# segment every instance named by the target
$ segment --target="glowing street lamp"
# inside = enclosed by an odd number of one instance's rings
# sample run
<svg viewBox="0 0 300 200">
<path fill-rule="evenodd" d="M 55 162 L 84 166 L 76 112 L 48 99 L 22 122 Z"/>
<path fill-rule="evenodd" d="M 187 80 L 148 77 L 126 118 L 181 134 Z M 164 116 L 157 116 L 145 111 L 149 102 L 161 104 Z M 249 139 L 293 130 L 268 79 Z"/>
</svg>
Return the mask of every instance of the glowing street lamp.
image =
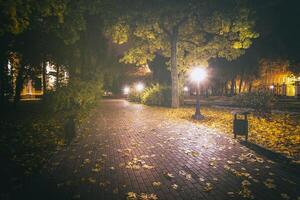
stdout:
<svg viewBox="0 0 300 200">
<path fill-rule="evenodd" d="M 130 88 L 127 86 L 126 85 L 123 89 L 123 91 L 124 95 L 128 95 L 130 92 Z"/>
<path fill-rule="evenodd" d="M 144 85 L 143 83 L 137 83 L 135 87 L 136 91 L 138 92 L 142 92 L 143 91 L 145 86 Z"/>
<path fill-rule="evenodd" d="M 183 90 L 184 92 L 188 92 L 189 90 L 190 89 L 186 86 L 184 86 Z"/>
<path fill-rule="evenodd" d="M 191 80 L 196 83 L 197 86 L 196 99 L 195 113 L 192 117 L 197 120 L 203 119 L 205 117 L 201 114 L 200 109 L 200 82 L 204 80 L 207 76 L 207 72 L 204 68 L 196 67 L 193 69 L 192 70 L 190 76 Z"/>
<path fill-rule="evenodd" d="M 193 69 L 192 70 L 190 76 L 190 77 L 192 81 L 197 83 L 197 84 L 204 80 L 207 76 L 207 72 L 204 68 L 196 67 Z"/>
</svg>

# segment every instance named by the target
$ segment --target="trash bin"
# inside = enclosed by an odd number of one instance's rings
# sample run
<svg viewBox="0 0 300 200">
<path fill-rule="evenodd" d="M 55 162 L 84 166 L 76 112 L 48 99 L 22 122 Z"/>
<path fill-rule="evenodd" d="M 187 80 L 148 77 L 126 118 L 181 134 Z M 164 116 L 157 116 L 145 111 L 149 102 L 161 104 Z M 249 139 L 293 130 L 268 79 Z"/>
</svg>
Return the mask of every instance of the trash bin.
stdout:
<svg viewBox="0 0 300 200">
<path fill-rule="evenodd" d="M 247 142 L 248 138 L 248 117 L 247 119 L 248 114 L 251 114 L 248 112 L 234 112 L 233 129 L 234 137 L 235 139 L 237 135 L 240 135 L 245 136 Z M 243 118 L 239 118 L 239 115 L 243 116 Z"/>
</svg>

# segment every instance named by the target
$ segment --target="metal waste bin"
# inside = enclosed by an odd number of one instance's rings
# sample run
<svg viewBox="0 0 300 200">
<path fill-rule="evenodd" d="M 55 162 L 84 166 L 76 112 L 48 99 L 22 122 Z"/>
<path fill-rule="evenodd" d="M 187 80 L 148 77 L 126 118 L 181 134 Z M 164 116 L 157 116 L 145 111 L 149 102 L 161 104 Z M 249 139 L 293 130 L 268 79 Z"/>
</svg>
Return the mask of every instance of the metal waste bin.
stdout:
<svg viewBox="0 0 300 200">
<path fill-rule="evenodd" d="M 235 139 L 237 135 L 240 135 L 245 136 L 247 142 L 248 138 L 248 117 L 247 119 L 248 114 L 251 114 L 248 112 L 234 112 L 233 129 L 234 137 Z M 244 118 L 239 118 L 239 115 L 242 115 L 243 117 Z"/>
</svg>

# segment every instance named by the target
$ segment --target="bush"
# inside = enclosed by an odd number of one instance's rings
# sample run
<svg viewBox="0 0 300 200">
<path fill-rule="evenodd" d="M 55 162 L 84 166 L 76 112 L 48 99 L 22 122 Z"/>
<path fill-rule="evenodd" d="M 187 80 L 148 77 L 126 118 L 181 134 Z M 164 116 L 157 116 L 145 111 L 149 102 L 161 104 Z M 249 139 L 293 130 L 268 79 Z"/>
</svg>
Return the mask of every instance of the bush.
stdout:
<svg viewBox="0 0 300 200">
<path fill-rule="evenodd" d="M 166 106 L 170 106 L 171 104 L 171 87 L 167 86 L 162 86 L 158 84 L 155 84 L 150 87 L 146 88 L 142 95 L 141 96 L 141 102 L 144 104 L 149 105 Z"/>
<path fill-rule="evenodd" d="M 236 103 L 240 106 L 243 107 L 250 108 L 254 109 L 255 114 L 259 115 L 260 116 L 267 116 L 265 115 L 271 113 L 275 100 L 275 99 L 274 95 L 270 92 L 261 90 L 257 91 L 248 93 L 242 93 L 236 96 L 235 99 Z"/>
<path fill-rule="evenodd" d="M 141 95 L 143 94 L 133 91 L 131 91 L 128 96 L 128 100 L 132 102 L 141 103 Z"/>
<path fill-rule="evenodd" d="M 92 81 L 86 82 L 78 80 L 73 80 L 69 85 L 59 88 L 55 91 L 47 94 L 44 100 L 46 104 L 52 111 L 56 112 L 64 110 L 73 111 L 80 109 L 85 109 L 90 107 L 95 104 L 98 99 L 101 98 L 103 92 L 102 89 L 102 83 L 98 81 Z"/>
</svg>

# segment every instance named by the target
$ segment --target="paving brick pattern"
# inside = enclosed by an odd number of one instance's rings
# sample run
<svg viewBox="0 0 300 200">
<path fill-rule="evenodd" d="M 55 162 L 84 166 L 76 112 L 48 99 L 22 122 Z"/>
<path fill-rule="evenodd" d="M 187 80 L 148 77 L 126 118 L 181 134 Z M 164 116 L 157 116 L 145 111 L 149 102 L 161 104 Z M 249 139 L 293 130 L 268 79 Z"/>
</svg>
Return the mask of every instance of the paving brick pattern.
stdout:
<svg viewBox="0 0 300 200">
<path fill-rule="evenodd" d="M 43 170 L 42 174 L 29 183 L 26 192 L 15 195 L 27 199 L 76 199 L 126 199 L 128 192 L 133 192 L 137 195 L 137 199 L 156 199 L 201 199 L 214 200 L 237 199 L 261 199 L 265 200 L 282 199 L 300 199 L 300 175 L 294 173 L 281 164 L 269 160 L 262 155 L 257 154 L 224 134 L 212 129 L 196 125 L 187 121 L 170 119 L 159 110 L 136 104 L 132 104 L 122 100 L 103 100 L 102 106 L 94 110 L 88 123 L 81 128 L 79 137 L 68 147 L 57 153 Z"/>
</svg>

